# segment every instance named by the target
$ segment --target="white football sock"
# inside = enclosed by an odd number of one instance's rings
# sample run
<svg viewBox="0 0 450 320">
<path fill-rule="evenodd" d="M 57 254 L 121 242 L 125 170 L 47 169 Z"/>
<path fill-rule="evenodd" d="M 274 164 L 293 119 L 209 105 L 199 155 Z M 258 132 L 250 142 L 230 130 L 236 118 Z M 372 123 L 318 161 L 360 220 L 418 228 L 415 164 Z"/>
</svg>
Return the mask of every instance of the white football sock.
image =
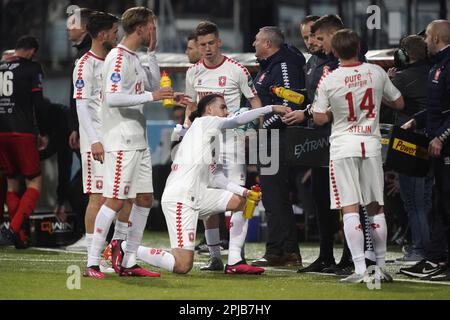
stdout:
<svg viewBox="0 0 450 320">
<path fill-rule="evenodd" d="M 236 212 L 231 215 L 230 230 L 229 252 L 228 257 L 228 265 L 233 265 L 242 260 L 241 252 L 245 242 L 248 226 L 248 220 L 244 218 L 242 212 Z"/>
<path fill-rule="evenodd" d="M 125 252 L 122 263 L 122 267 L 129 268 L 136 265 L 136 255 L 138 247 L 141 243 L 147 220 L 151 208 L 140 207 L 134 204 L 133 204 L 130 215 L 129 220 L 129 224 L 127 236 L 127 244 L 124 251 Z"/>
<path fill-rule="evenodd" d="M 89 258 L 89 254 L 93 239 L 94 234 L 90 234 L 86 233 L 85 236 L 85 237 L 87 244 L 87 255 Z"/>
<path fill-rule="evenodd" d="M 128 223 L 126 222 L 122 222 L 118 220 L 116 220 L 113 238 L 111 239 L 116 240 L 126 240 L 127 233 L 128 231 Z"/>
<path fill-rule="evenodd" d="M 139 246 L 137 253 L 137 258 L 153 266 L 159 267 L 164 269 L 170 272 L 173 272 L 174 264 L 175 264 L 175 260 L 174 256 L 170 253 L 161 249 L 149 248 L 150 247 Z M 122 243 L 122 248 L 125 248 L 126 244 L 126 241 Z"/>
<path fill-rule="evenodd" d="M 211 258 L 221 258 L 220 249 L 220 233 L 219 228 L 216 228 L 212 229 L 206 229 L 205 232 L 206 243 L 207 243 Z"/>
<path fill-rule="evenodd" d="M 98 213 L 95 221 L 94 232 L 91 247 L 89 254 L 87 266 L 98 266 L 100 261 L 100 256 L 103 249 L 108 232 L 112 222 L 116 216 L 116 212 L 103 204 Z"/>
<path fill-rule="evenodd" d="M 359 274 L 363 274 L 366 270 L 365 258 L 364 253 L 364 236 L 360 219 L 359 213 L 348 213 L 343 216 L 344 226 L 344 231 L 347 243 L 350 250 L 355 267 L 355 273 Z"/>
<path fill-rule="evenodd" d="M 374 248 L 376 259 L 376 263 L 378 267 L 383 268 L 385 267 L 385 259 L 387 248 L 386 250 L 387 244 L 387 226 L 384 213 L 369 217 L 370 227 L 374 244 Z"/>
</svg>

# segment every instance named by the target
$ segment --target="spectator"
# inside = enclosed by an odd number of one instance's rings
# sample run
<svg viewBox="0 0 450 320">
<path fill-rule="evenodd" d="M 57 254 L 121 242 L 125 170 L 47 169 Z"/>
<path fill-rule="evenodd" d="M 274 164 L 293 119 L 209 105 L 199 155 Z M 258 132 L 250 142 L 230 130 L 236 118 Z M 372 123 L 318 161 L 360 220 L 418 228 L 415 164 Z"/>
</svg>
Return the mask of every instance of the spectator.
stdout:
<svg viewBox="0 0 450 320">
<path fill-rule="evenodd" d="M 285 144 L 286 136 L 285 129 L 286 125 L 282 122 L 280 116 L 272 112 L 264 116 L 263 128 L 268 130 L 267 141 L 260 143 L 260 147 L 279 152 L 279 168 L 276 174 L 270 175 L 261 174 L 260 178 L 263 195 L 263 203 L 267 216 L 268 237 L 264 256 L 257 260 L 253 261 L 252 265 L 264 267 L 266 266 L 287 265 L 301 266 L 302 261 L 298 244 L 297 230 L 292 206 L 289 200 L 289 188 L 288 181 L 291 173 L 285 159 L 286 149 Z M 288 105 L 287 101 L 272 95 L 271 90 L 272 85 L 280 85 L 286 88 L 301 89 L 305 87 L 305 79 L 304 74 L 305 58 L 296 48 L 286 45 L 284 41 L 284 35 L 278 27 L 267 26 L 260 29 L 253 44 L 256 56 L 260 65 L 260 71 L 255 78 L 255 86 L 263 105 L 283 104 Z M 271 144 L 272 129 L 279 130 L 279 141 Z M 300 106 L 289 103 L 290 108 L 295 109 Z"/>
<path fill-rule="evenodd" d="M 450 27 L 449 20 L 436 20 L 427 25 L 425 41 L 433 62 L 428 78 L 427 93 L 427 109 L 415 115 L 413 119 L 405 124 L 404 128 L 425 128 L 426 133 L 430 140 L 428 152 L 433 159 L 433 166 L 435 182 L 436 200 L 434 204 L 434 215 L 441 215 L 436 217 L 432 228 L 430 244 L 427 249 L 425 259 L 410 268 L 403 268 L 399 272 L 434 281 L 450 281 L 450 271 L 448 267 L 450 260 L 450 252 L 445 250 L 450 247 L 450 195 L 450 144 L 449 140 L 450 132 Z M 438 264 L 443 262 L 443 257 L 446 265 Z"/>
<path fill-rule="evenodd" d="M 39 159 L 38 148 L 45 148 L 48 142 L 46 135 L 47 124 L 43 115 L 45 114 L 42 91 L 43 72 L 40 64 L 31 60 L 39 49 L 38 40 L 31 36 L 23 36 L 17 42 L 15 49 L 15 56 L 8 61 L 0 63 L 0 70 L 4 76 L 2 87 L 2 103 L 0 109 L 0 167 L 7 178 L 8 189 L 6 199 L 10 220 L 10 228 L 2 230 L 5 236 L 12 240 L 16 248 L 26 248 L 29 243 L 23 226 L 25 221 L 36 207 L 40 193 L 42 180 Z M 17 175 L 25 177 L 26 189 L 22 196 L 19 192 L 19 181 Z"/>
</svg>

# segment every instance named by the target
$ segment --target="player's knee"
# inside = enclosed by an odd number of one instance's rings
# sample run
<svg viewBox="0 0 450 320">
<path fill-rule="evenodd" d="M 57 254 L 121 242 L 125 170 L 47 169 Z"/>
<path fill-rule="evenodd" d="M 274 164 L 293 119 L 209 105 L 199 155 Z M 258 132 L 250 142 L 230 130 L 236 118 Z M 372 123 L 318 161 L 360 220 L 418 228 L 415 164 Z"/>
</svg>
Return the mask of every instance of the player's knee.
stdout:
<svg viewBox="0 0 450 320">
<path fill-rule="evenodd" d="M 136 198 L 135 204 L 140 207 L 150 208 L 152 207 L 153 199 L 153 194 L 149 194 L 139 194 Z"/>
<path fill-rule="evenodd" d="M 228 203 L 227 208 L 227 210 L 232 211 L 241 211 L 244 209 L 245 205 L 245 199 L 239 196 L 235 195 L 233 195 Z"/>
<path fill-rule="evenodd" d="M 192 262 L 184 261 L 179 261 L 181 262 L 176 261 L 173 270 L 173 272 L 179 274 L 186 274 L 192 269 L 193 265 L 193 263 Z"/>
</svg>

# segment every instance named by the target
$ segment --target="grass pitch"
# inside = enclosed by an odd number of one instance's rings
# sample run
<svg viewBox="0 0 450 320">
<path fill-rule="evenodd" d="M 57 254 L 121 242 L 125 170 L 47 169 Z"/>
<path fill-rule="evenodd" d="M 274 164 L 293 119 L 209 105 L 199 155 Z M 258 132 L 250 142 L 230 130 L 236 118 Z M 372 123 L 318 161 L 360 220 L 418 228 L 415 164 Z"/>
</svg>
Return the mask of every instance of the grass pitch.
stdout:
<svg viewBox="0 0 450 320">
<path fill-rule="evenodd" d="M 69 290 L 67 286 L 68 278 L 71 274 L 66 273 L 69 266 L 78 266 L 83 273 L 87 255 L 54 250 L 48 251 L 36 248 L 17 250 L 12 247 L 0 247 L 0 299 L 80 299 L 89 300 L 98 299 L 205 300 L 265 300 L 269 299 L 280 300 L 321 299 L 335 300 L 346 299 L 368 299 L 373 300 L 386 299 L 393 300 L 450 299 L 450 283 L 434 283 L 411 279 L 398 274 L 399 265 L 388 264 L 387 268 L 394 277 L 395 283 L 381 284 L 380 290 L 369 290 L 365 284 L 352 285 L 339 283 L 339 277 L 315 274 L 296 274 L 296 268 L 267 268 L 265 273 L 260 276 L 226 275 L 220 272 L 207 272 L 199 270 L 199 266 L 207 261 L 207 257 L 196 255 L 194 268 L 188 275 L 177 275 L 161 270 L 161 278 L 122 278 L 110 273 L 106 279 L 98 280 L 81 277 L 80 289 Z M 169 244 L 167 233 L 161 232 L 146 232 L 143 243 L 151 247 L 168 248 Z M 300 244 L 303 259 L 305 265 L 313 261 L 318 253 L 318 245 Z M 264 254 L 264 243 L 246 243 L 247 260 L 259 258 Z M 393 249 L 388 252 L 388 259 L 394 259 L 402 255 Z M 335 249 L 335 256 L 340 258 L 341 250 Z"/>
</svg>

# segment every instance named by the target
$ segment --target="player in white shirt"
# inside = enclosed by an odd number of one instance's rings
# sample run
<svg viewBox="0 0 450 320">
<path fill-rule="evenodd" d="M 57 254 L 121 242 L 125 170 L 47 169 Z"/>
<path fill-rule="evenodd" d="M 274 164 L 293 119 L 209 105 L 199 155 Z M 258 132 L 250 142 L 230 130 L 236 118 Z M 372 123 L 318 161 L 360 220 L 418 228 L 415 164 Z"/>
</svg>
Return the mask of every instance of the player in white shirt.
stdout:
<svg viewBox="0 0 450 320">
<path fill-rule="evenodd" d="M 209 94 L 218 94 L 223 95 L 231 117 L 239 111 L 242 94 L 246 97 L 253 108 L 261 107 L 262 103 L 257 95 L 251 75 L 246 68 L 236 61 L 225 56 L 220 52 L 221 42 L 217 25 L 208 21 L 200 23 L 196 29 L 197 43 L 202 59 L 197 63 L 188 69 L 186 76 L 186 94 L 197 102 L 203 97 Z M 223 163 L 224 172 L 228 179 L 240 185 L 245 185 L 246 172 L 245 159 L 245 136 L 236 132 L 235 136 L 228 134 L 221 153 L 220 163 Z M 216 270 L 223 269 L 223 265 L 220 259 L 220 252 L 219 215 L 214 215 L 205 221 L 205 235 L 211 257 L 209 264 L 203 267 L 202 270 Z M 247 224 L 246 220 L 239 217 L 243 213 L 237 212 L 231 218 L 232 225 L 239 229 L 241 224 Z M 235 262 L 241 255 L 230 254 L 228 264 Z M 195 102 L 187 107 L 186 120 L 189 116 L 190 112 L 196 108 Z M 184 125 L 189 126 L 188 119 Z"/>
<path fill-rule="evenodd" d="M 343 209 L 344 231 L 355 266 L 355 273 L 342 280 L 344 282 L 357 283 L 369 280 L 364 255 L 364 238 L 359 213 L 359 205 L 365 205 L 369 215 L 377 265 L 375 276 L 382 280 L 392 281 L 392 277 L 384 271 L 385 261 L 387 229 L 383 206 L 383 192 L 384 182 L 381 155 L 381 138 L 379 126 L 380 106 L 383 98 L 390 102 L 391 106 L 396 109 L 403 108 L 404 103 L 400 93 L 394 86 L 385 71 L 380 66 L 358 62 L 359 37 L 353 30 L 345 29 L 337 32 L 333 37 L 332 44 L 335 55 L 339 58 L 340 66 L 333 72 L 325 73 L 320 81 L 312 107 L 314 120 L 319 126 L 332 120 L 332 130 L 330 140 L 330 196 L 332 209 Z"/>
<path fill-rule="evenodd" d="M 80 125 L 80 147 L 83 183 L 83 191 L 89 195 L 89 202 L 86 209 L 85 220 L 86 236 L 88 255 L 92 241 L 96 216 L 104 200 L 102 196 L 103 188 L 103 167 L 104 153 L 101 130 L 102 82 L 102 72 L 105 56 L 117 43 L 118 23 L 119 19 L 112 15 L 101 12 L 93 12 L 90 16 L 86 28 L 92 39 L 91 49 L 78 60 L 73 73 L 74 95 L 77 107 L 77 113 Z M 86 268 L 86 276 L 94 277 L 98 275 L 95 269 Z"/>
<path fill-rule="evenodd" d="M 193 265 L 196 230 L 198 217 L 203 219 L 210 215 L 214 215 L 226 210 L 235 211 L 243 211 L 248 190 L 227 179 L 215 164 L 217 160 L 214 152 L 218 147 L 220 136 L 227 129 L 231 129 L 252 121 L 265 114 L 272 112 L 283 114 L 291 111 L 289 107 L 279 106 L 268 106 L 241 113 L 234 117 L 227 118 L 228 112 L 224 99 L 221 95 L 213 94 L 203 97 L 198 104 L 198 108 L 191 116 L 192 124 L 185 134 L 179 146 L 172 165 L 172 170 L 167 180 L 161 201 L 168 228 L 172 251 L 170 253 L 160 249 L 139 247 L 138 258 L 148 263 L 175 273 L 186 273 L 190 271 Z M 226 266 L 225 272 L 229 274 L 261 274 L 265 269 L 248 265 L 242 258 L 234 264 Z M 241 243 L 241 250 L 246 234 L 242 231 L 237 237 L 236 241 Z"/>
<path fill-rule="evenodd" d="M 112 221 L 128 199 L 133 199 L 133 204 L 129 218 L 125 254 L 120 261 L 113 258 L 113 262 L 121 266 L 119 272 L 120 276 L 141 276 L 158 277 L 159 273 L 148 271 L 136 265 L 136 251 L 141 241 L 149 212 L 152 205 L 153 195 L 151 159 L 146 136 L 146 120 L 143 113 L 143 103 L 157 101 L 166 98 L 175 98 L 171 88 L 158 89 L 159 72 L 156 61 L 150 61 L 150 69 L 157 72 L 149 83 L 147 72 L 142 66 L 135 51 L 143 46 L 152 52 L 156 45 L 156 38 L 155 17 L 152 11 L 144 7 L 136 7 L 126 10 L 122 16 L 122 22 L 125 35 L 120 44 L 109 53 L 106 58 L 103 71 L 103 79 L 104 93 L 102 111 L 102 131 L 105 155 L 105 159 L 103 195 L 106 199 L 97 216 L 95 223 L 94 236 L 88 260 L 88 267 L 97 269 L 106 236 Z"/>
</svg>

